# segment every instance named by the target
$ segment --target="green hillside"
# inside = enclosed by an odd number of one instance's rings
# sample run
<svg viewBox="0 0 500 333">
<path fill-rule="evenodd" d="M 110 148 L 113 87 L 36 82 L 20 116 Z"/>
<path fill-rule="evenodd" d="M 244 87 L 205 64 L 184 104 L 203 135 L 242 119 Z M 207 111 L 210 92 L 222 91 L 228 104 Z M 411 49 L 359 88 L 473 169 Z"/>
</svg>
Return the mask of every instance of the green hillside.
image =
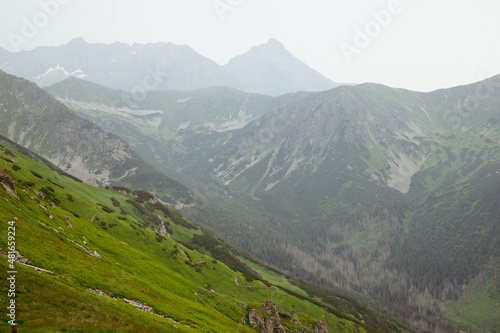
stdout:
<svg viewBox="0 0 500 333">
<path fill-rule="evenodd" d="M 7 255 L 8 226 L 15 226 L 15 249 L 19 252 L 14 265 L 17 272 L 15 289 L 16 318 L 20 331 L 39 332 L 69 331 L 188 332 L 253 332 L 249 318 L 261 313 L 266 318 L 264 301 L 271 300 L 278 306 L 281 325 L 290 328 L 302 328 L 308 332 L 314 327 L 322 327 L 320 321 L 324 322 L 330 332 L 403 332 L 402 326 L 377 314 L 353 300 L 303 284 L 301 288 L 290 283 L 290 278 L 263 266 L 161 204 L 146 192 L 128 190 L 124 188 L 100 189 L 81 182 L 52 166 L 41 158 L 19 148 L 33 159 L 18 152 L 15 144 L 7 139 L 2 139 L 0 149 L 0 224 L 0 247 L 3 255 Z M 2 277 L 10 270 L 7 256 L 1 258 Z M 2 315 L 2 332 L 7 331 L 8 316 Z M 0 302 L 4 310 L 10 300 L 2 297 Z M 6 279 L 2 278 L 3 288 L 8 289 Z"/>
<path fill-rule="evenodd" d="M 172 205 L 179 204 L 190 204 L 194 201 L 193 193 L 177 181 L 164 175 L 145 162 L 136 152 L 132 150 L 129 144 L 116 135 L 111 134 L 104 131 L 92 122 L 79 117 L 32 82 L 10 75 L 0 70 L 0 107 L 3 111 L 0 120 L 0 134 L 43 156 L 59 167 L 88 183 L 102 187 L 109 185 L 121 185 L 156 193 L 158 197 Z"/>
</svg>

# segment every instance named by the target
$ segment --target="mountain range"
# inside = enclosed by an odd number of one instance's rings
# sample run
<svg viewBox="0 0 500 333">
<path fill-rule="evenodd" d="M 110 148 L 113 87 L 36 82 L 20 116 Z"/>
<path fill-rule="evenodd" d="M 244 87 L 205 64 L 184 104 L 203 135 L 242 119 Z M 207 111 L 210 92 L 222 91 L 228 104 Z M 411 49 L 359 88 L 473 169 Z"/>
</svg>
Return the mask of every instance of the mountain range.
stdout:
<svg viewBox="0 0 500 333">
<path fill-rule="evenodd" d="M 59 82 L 69 77 L 76 77 L 109 87 L 135 93 L 132 102 L 141 98 L 146 91 L 159 90 L 179 90 L 184 91 L 217 86 L 224 86 L 246 91 L 278 96 L 289 92 L 326 90 L 338 85 L 307 66 L 288 52 L 280 42 L 271 39 L 266 43 L 255 47 L 245 54 L 234 58 L 226 66 L 221 66 L 209 59 L 202 56 L 188 46 L 169 43 L 137 44 L 130 45 L 121 43 L 105 44 L 90 44 L 78 37 L 65 45 L 54 47 L 38 47 L 33 50 L 16 53 L 0 50 L 0 69 L 8 73 L 28 79 L 43 87 Z"/>
<path fill-rule="evenodd" d="M 87 89 L 105 91 L 79 79 L 68 80 L 46 89 L 52 94 L 82 116 L 95 121 L 108 130 L 124 138 L 148 162 L 193 189 L 204 200 L 200 207 L 185 208 L 183 212 L 218 235 L 269 264 L 322 286 L 370 295 L 393 309 L 414 326 L 428 329 L 445 315 L 450 316 L 453 300 L 463 303 L 474 279 L 491 271 L 499 255 L 498 208 L 498 176 L 500 171 L 499 94 L 499 76 L 475 84 L 427 93 L 421 93 L 374 84 L 339 87 L 325 92 L 292 94 L 271 98 L 221 88 L 181 93 L 152 92 L 134 109 L 138 114 L 145 108 L 158 110 L 154 128 L 138 117 L 124 117 L 105 111 L 115 104 L 117 93 L 99 95 L 99 101 L 85 99 Z M 441 306 L 428 309 L 432 315 L 423 315 L 420 300 L 440 300 Z M 227 121 L 236 120 L 242 109 L 251 116 L 239 126 L 229 127 Z M 476 317 L 493 325 L 494 319 L 488 311 Z"/>
<path fill-rule="evenodd" d="M 42 91 L 34 84 L 1 72 L 0 79 L 0 134 L 34 151 L 59 168 L 98 186 L 112 187 L 124 196 L 138 190 L 148 190 L 151 205 L 160 200 L 232 245 L 263 261 L 271 272 L 285 271 L 287 280 L 313 298 L 318 297 L 330 305 L 339 297 L 321 288 L 347 294 L 420 332 L 498 331 L 500 319 L 495 308 L 500 299 L 500 182 L 500 76 L 464 86 L 423 93 L 368 83 L 355 86 L 340 86 L 329 89 L 324 81 L 318 89 L 293 88 L 298 76 L 305 82 L 321 83 L 322 79 L 286 51 L 280 43 L 273 40 L 233 59 L 228 65 L 213 67 L 241 86 L 208 82 L 175 90 L 163 85 L 160 72 L 148 71 L 154 62 L 128 63 L 129 73 L 146 68 L 139 76 L 124 77 L 127 71 L 109 72 L 107 67 L 98 68 L 109 83 L 99 82 L 78 67 L 67 68 Z M 244 274 L 271 276 L 236 249 L 237 261 L 220 252 L 231 246 L 200 235 L 209 233 L 176 230 L 178 240 L 227 263 Z M 37 49 L 41 56 L 26 51 L 16 55 L 0 52 L 2 68 L 12 71 L 24 71 L 22 57 L 37 65 L 49 49 L 53 57 L 68 46 Z M 135 204 L 128 203 L 137 210 L 137 220 L 162 235 L 171 224 L 162 224 Z M 76 40 L 81 49 L 111 49 L 122 46 L 127 59 L 129 50 L 137 52 L 146 45 L 98 45 Z M 155 58 L 153 48 L 179 50 L 174 44 L 150 44 L 142 56 Z M 97 52 L 86 59 L 91 69 L 107 57 Z M 378 323 L 369 322 L 376 329 L 397 331 L 405 328 Z M 267 85 L 268 77 L 277 78 L 278 85 Z M 61 57 L 61 62 L 79 58 L 74 52 L 71 57 Z M 108 198 L 105 203 L 93 202 L 109 207 L 114 201 Z M 30 193 L 31 177 L 23 189 Z M 207 74 L 200 67 L 200 80 Z M 256 271 L 250 273 L 241 262 Z M 61 64 L 45 64 L 49 69 Z M 36 71 L 48 72 L 42 65 Z"/>
<path fill-rule="evenodd" d="M 0 136 L 0 219 L 4 225 L 11 226 L 0 231 L 0 255 L 10 258 L 0 262 L 1 268 L 15 275 L 16 282 L 10 281 L 10 289 L 15 288 L 15 317 L 19 329 L 27 331 L 103 331 L 144 331 L 167 332 L 173 331 L 246 332 L 410 332 L 407 327 L 377 313 L 349 297 L 313 286 L 262 264 L 164 205 L 156 196 L 143 190 L 131 189 L 111 183 L 104 190 L 85 183 L 53 164 L 67 165 L 52 156 L 80 158 L 87 163 L 81 174 L 89 175 L 97 160 L 104 159 L 106 163 L 97 165 L 114 176 L 117 161 L 126 161 L 134 167 L 130 174 L 150 168 L 136 156 L 115 159 L 116 152 L 130 152 L 126 144 L 86 120 L 80 118 L 35 85 L 23 79 L 1 73 L 0 97 L 3 121 L 6 115 L 13 126 L 1 126 L 0 130 L 12 138 Z M 105 155 L 91 141 L 99 141 L 111 158 L 105 160 Z M 4 297 L 0 303 L 12 307 L 13 302 Z M 13 234 L 7 243 L 7 230 L 14 230 Z M 40 119 L 40 128 L 31 125 Z M 71 128 L 73 136 L 65 135 Z M 52 157 L 52 162 L 42 156 Z M 36 149 L 38 154 L 26 148 Z"/>
</svg>

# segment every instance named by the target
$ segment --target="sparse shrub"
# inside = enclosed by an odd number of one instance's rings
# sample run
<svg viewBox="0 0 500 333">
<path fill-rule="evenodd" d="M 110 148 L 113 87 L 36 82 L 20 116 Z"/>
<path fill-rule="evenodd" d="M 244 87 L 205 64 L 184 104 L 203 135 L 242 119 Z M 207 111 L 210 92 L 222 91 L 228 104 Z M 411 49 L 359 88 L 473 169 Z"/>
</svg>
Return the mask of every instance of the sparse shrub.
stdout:
<svg viewBox="0 0 500 333">
<path fill-rule="evenodd" d="M 126 202 L 133 206 L 135 208 L 142 214 L 146 213 L 146 211 L 142 205 L 141 205 L 137 202 L 131 199 L 128 199 Z"/>
<path fill-rule="evenodd" d="M 160 242 L 167 239 L 162 235 L 158 233 L 155 234 L 156 237 L 155 237 L 157 241 L 158 242 Z"/>
<path fill-rule="evenodd" d="M 31 171 L 31 172 L 34 176 L 38 178 L 43 179 L 43 176 L 38 173 L 34 171 Z"/>
<path fill-rule="evenodd" d="M 170 226 L 168 222 L 165 222 L 166 231 L 171 235 L 175 233 L 174 232 L 172 228 Z"/>
<path fill-rule="evenodd" d="M 48 186 L 40 189 L 41 192 L 45 194 L 46 199 L 53 202 L 56 205 L 60 205 L 61 203 L 61 201 L 55 196 L 55 192 L 53 188 L 49 186 Z"/>
<path fill-rule="evenodd" d="M 172 258 L 175 258 L 179 252 L 179 250 L 177 246 L 175 244 L 174 247 L 171 251 L 169 251 L 165 248 L 162 249 Z"/>
<path fill-rule="evenodd" d="M 112 209 L 104 205 L 100 204 L 97 205 L 101 206 L 102 210 L 107 213 L 113 213 L 116 212 Z"/>
<path fill-rule="evenodd" d="M 213 257 L 214 258 L 225 263 L 229 267 L 242 273 L 247 281 L 260 280 L 264 282 L 255 271 L 250 268 L 245 264 L 238 259 L 232 252 L 231 248 L 226 244 L 222 243 L 215 237 L 205 232 L 204 234 L 200 235 L 193 235 L 192 240 L 195 245 L 202 247 L 210 251 Z"/>
<path fill-rule="evenodd" d="M 149 200 L 155 199 L 154 196 L 147 192 L 142 190 L 137 190 L 133 192 L 135 193 L 133 194 L 137 195 L 137 199 L 136 200 L 141 203 L 142 203 Z"/>
<path fill-rule="evenodd" d="M 121 204 L 116 198 L 112 197 L 111 198 L 111 199 L 113 206 L 118 207 L 122 206 L 121 205 Z"/>
<path fill-rule="evenodd" d="M 71 194 L 67 194 L 67 200 L 71 202 L 74 202 L 74 200 Z"/>
<path fill-rule="evenodd" d="M 12 168 L 14 171 L 18 171 L 21 170 L 21 166 L 20 168 L 19 166 L 14 164 L 12 167 Z"/>
<path fill-rule="evenodd" d="M 53 189 L 51 190 L 47 187 L 42 187 L 40 190 L 41 192 L 45 194 L 46 198 L 52 198 L 54 196 L 53 191 L 54 193 Z"/>
<path fill-rule="evenodd" d="M 11 152 L 13 151 L 10 151 L 10 150 L 6 148 L 5 150 L 5 154 L 7 155 L 14 156 L 12 157 L 16 156 Z"/>
<path fill-rule="evenodd" d="M 189 244 L 181 241 L 176 241 L 181 244 L 182 244 L 182 245 L 190 250 L 194 251 L 195 249 L 196 251 L 196 248 Z"/>
<path fill-rule="evenodd" d="M 62 189 L 64 189 L 64 187 L 60 185 L 49 179 L 48 181 L 58 187 Z"/>
</svg>

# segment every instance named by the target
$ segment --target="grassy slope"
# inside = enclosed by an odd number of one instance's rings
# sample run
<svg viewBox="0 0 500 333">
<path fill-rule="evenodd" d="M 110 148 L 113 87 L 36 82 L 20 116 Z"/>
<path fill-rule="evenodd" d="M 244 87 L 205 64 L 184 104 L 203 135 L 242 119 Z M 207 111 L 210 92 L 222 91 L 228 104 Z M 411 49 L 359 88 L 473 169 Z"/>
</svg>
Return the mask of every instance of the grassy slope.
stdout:
<svg viewBox="0 0 500 333">
<path fill-rule="evenodd" d="M 19 200 L 12 197 L 1 187 L 0 214 L 0 246 L 5 253 L 8 221 L 16 220 L 16 249 L 29 260 L 29 264 L 54 272 L 40 274 L 17 263 L 17 317 L 20 329 L 26 331 L 83 330 L 154 331 L 209 331 L 216 332 L 253 331 L 240 323 L 240 318 L 246 315 L 246 303 L 272 298 L 281 310 L 293 312 L 304 312 L 319 320 L 326 320 L 330 331 L 341 332 L 376 331 L 358 321 L 341 318 L 306 299 L 299 299 L 274 286 L 256 280 L 248 282 L 242 274 L 217 261 L 170 238 L 163 237 L 144 227 L 136 209 L 126 202 L 131 198 L 114 191 L 98 189 L 71 179 L 10 149 L 11 155 L 0 147 L 0 172 L 7 172 L 14 179 Z M 164 214 L 163 219 L 169 223 L 174 235 L 186 240 L 202 231 L 197 228 L 186 229 Z M 139 311 L 121 301 L 122 298 L 138 300 L 154 308 L 155 312 L 168 318 Z M 74 244 L 71 240 L 100 254 L 103 258 L 91 256 Z M 98 289 L 117 299 L 115 300 L 90 293 L 87 288 Z M 43 190 L 52 197 L 43 200 L 33 189 Z M 2 276 L 7 270 L 7 257 L 0 261 Z M 107 213 L 100 205 L 112 208 L 115 212 Z M 6 317 L 2 315 L 2 329 L 5 329 Z M 70 216 L 70 228 L 63 215 Z M 7 300 L 4 296 L 0 301 L 4 308 Z M 54 209 L 49 201 L 58 202 Z M 116 200 L 114 206 L 111 197 Z M 208 290 L 210 285 L 214 292 Z"/>
</svg>

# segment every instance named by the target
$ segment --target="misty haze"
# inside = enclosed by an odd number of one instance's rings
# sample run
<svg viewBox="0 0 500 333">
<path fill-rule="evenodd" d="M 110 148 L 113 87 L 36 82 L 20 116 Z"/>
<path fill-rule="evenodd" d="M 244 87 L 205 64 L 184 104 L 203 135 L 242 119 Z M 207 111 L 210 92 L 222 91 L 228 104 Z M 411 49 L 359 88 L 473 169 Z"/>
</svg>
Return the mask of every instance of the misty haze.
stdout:
<svg viewBox="0 0 500 333">
<path fill-rule="evenodd" d="M 495 0 L 481 2 L 380 0 L 369 2 L 305 1 L 142 1 L 31 0 L 5 3 L 0 13 L 0 268 L 3 279 L 1 332 L 458 332 L 500 332 L 500 53 L 500 44 L 493 32 L 500 31 L 499 6 Z"/>
</svg>

